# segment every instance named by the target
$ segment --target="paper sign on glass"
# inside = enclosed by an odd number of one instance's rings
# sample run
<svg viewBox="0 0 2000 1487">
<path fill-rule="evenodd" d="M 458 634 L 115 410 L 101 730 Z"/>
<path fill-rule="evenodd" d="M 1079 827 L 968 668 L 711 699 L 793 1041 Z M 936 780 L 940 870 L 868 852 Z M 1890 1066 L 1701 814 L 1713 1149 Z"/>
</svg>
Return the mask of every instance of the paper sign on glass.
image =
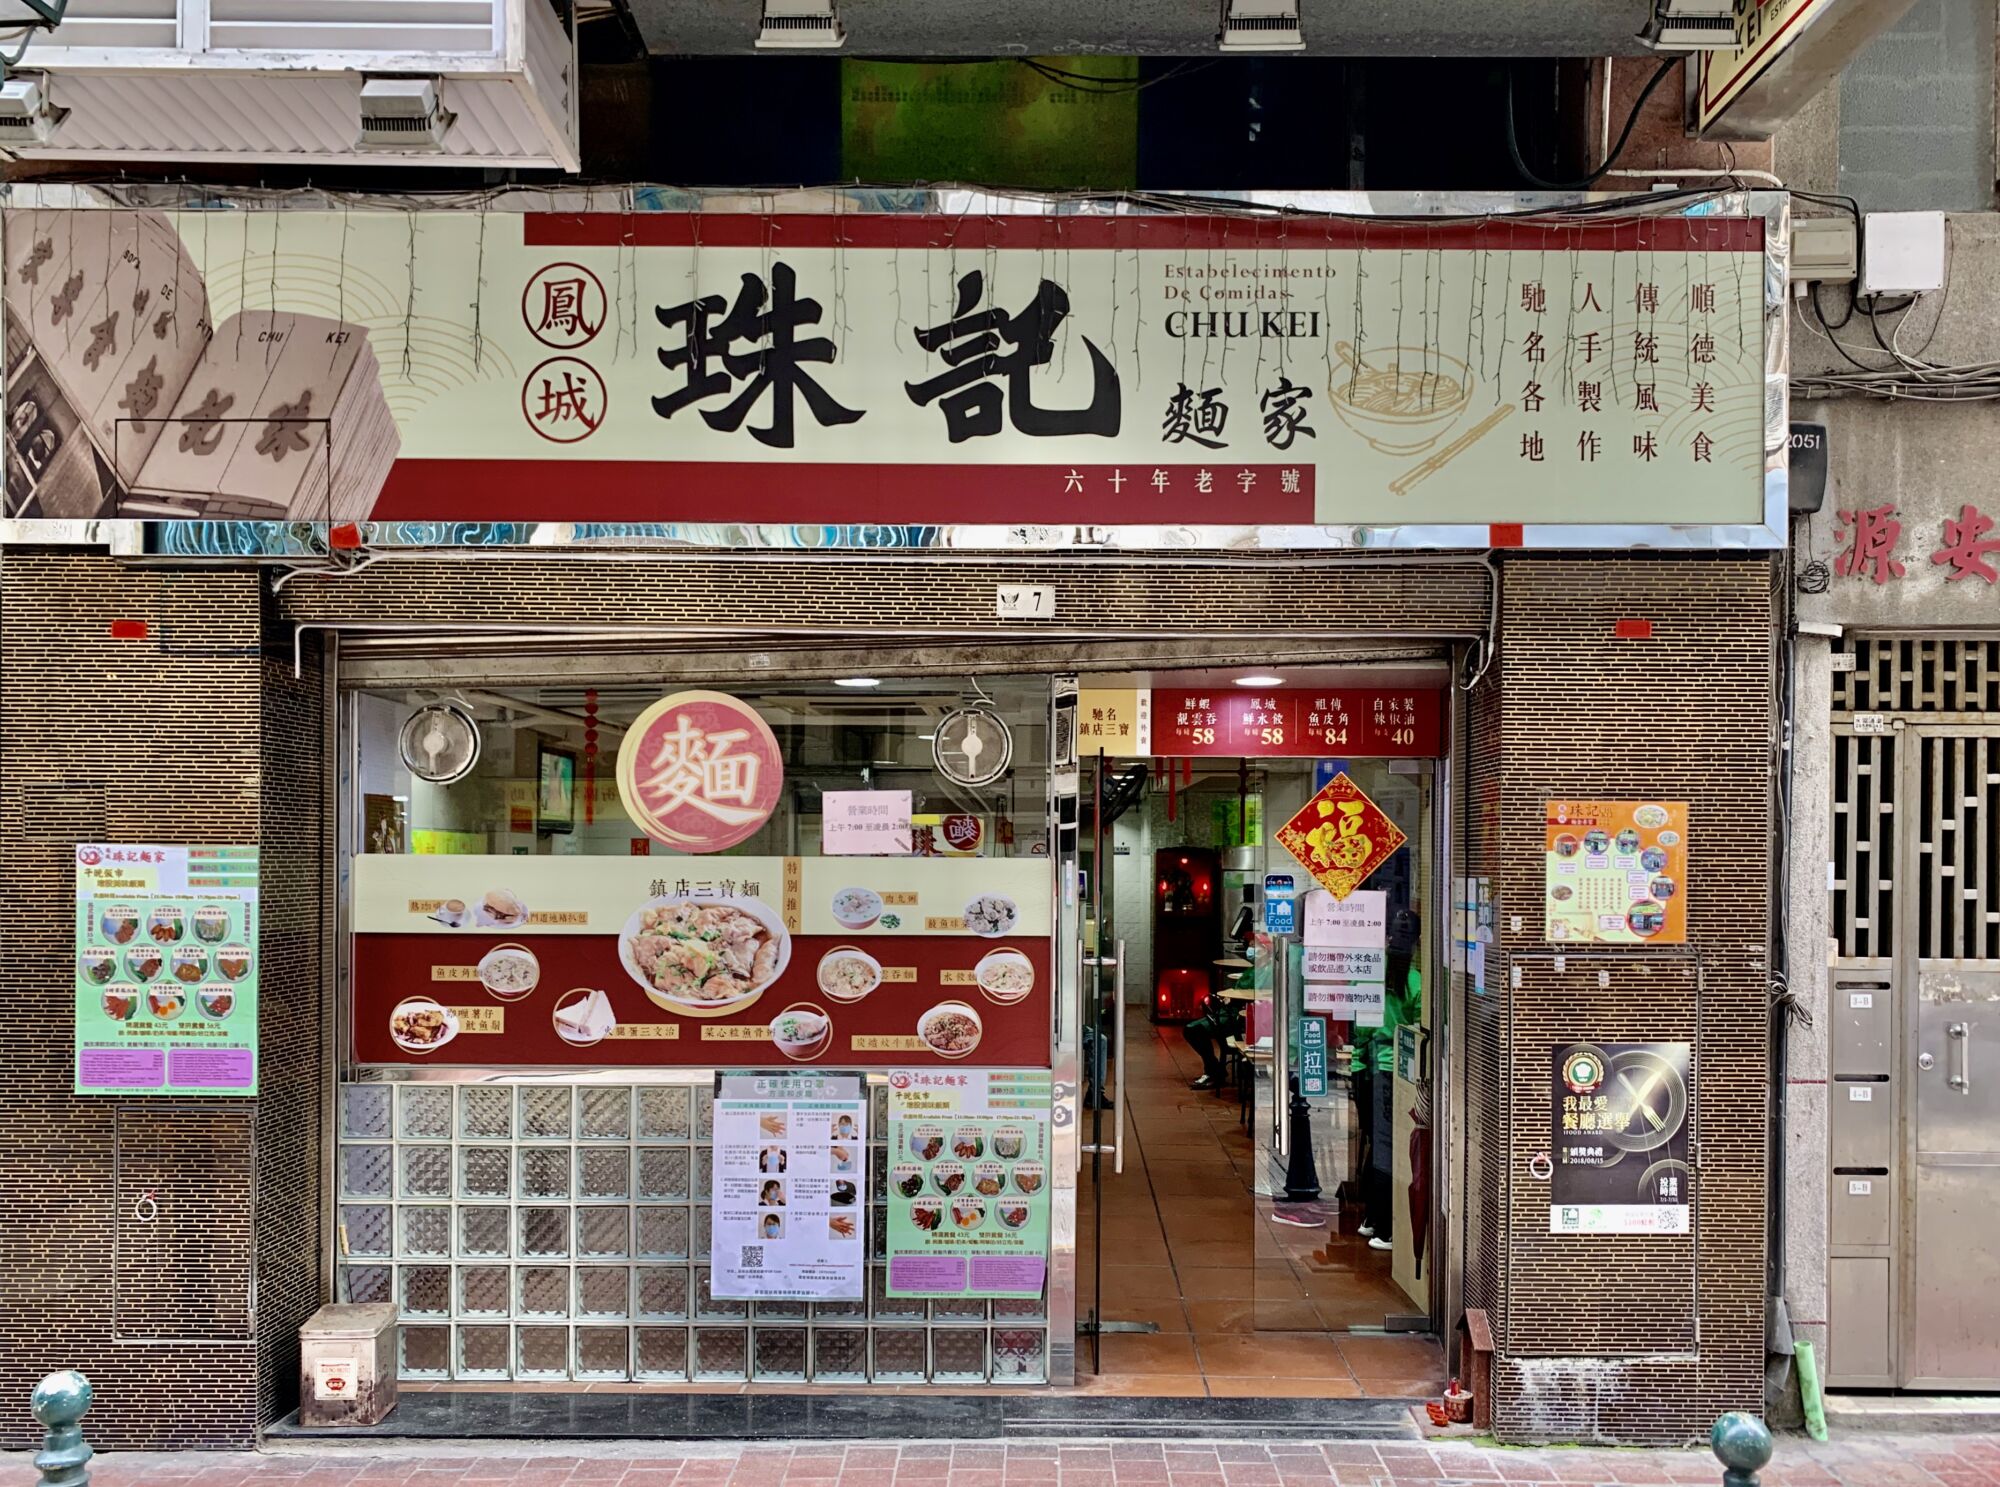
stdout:
<svg viewBox="0 0 2000 1487">
<path fill-rule="evenodd" d="M 1351 1021 L 1363 1026 L 1381 1026 L 1385 1004 L 1385 987 L 1380 981 L 1366 984 L 1328 984 L 1308 983 L 1305 987 L 1305 1008 L 1308 1013 L 1323 1014 L 1335 1021 Z"/>
<path fill-rule="evenodd" d="M 909 855 L 913 849 L 912 824 L 912 791 L 824 791 L 822 851 L 826 856 Z"/>
<path fill-rule="evenodd" d="M 1386 978 L 1386 950 L 1323 946 L 1306 946 L 1303 954 L 1304 978 L 1308 984 L 1315 982 L 1383 982 Z"/>
<path fill-rule="evenodd" d="M 1336 946 L 1358 948 L 1382 948 L 1386 945 L 1387 893 L 1380 890 L 1355 891 L 1342 900 L 1323 890 L 1314 890 L 1306 896 L 1304 942 L 1307 946 Z"/>
</svg>

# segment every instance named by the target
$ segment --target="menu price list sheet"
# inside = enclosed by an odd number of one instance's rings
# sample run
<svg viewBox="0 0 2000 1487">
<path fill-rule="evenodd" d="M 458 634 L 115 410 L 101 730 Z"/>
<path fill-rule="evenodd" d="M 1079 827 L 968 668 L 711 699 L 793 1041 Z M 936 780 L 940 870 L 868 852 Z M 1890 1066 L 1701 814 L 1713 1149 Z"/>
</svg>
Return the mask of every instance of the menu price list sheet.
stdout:
<svg viewBox="0 0 2000 1487">
<path fill-rule="evenodd" d="M 865 1079 L 857 1074 L 805 1074 L 747 1071 L 723 1075 L 715 1104 L 712 1294 L 728 1300 L 793 1299 L 857 1300 L 865 1298 L 867 1111 Z"/>
<path fill-rule="evenodd" d="M 1050 1238 L 1049 1176 L 1051 1077 L 1046 1071 L 980 1070 L 899 1070 L 890 1075 L 888 1290 L 892 1296 L 1039 1299 L 1046 1283 Z"/>
</svg>

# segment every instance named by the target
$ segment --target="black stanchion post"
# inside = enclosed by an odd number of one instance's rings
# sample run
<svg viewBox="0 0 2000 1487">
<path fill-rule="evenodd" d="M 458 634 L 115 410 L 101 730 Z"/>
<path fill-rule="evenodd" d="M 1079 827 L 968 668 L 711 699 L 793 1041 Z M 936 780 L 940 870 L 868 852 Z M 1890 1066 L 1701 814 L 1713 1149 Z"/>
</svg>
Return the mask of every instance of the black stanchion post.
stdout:
<svg viewBox="0 0 2000 1487">
<path fill-rule="evenodd" d="M 1311 1202 L 1319 1199 L 1321 1191 L 1313 1149 L 1310 1122 L 1310 1106 L 1300 1091 L 1300 1080 L 1296 1074 L 1289 1078 L 1290 1151 L 1286 1175 L 1285 1200 L 1293 1202 Z"/>
</svg>

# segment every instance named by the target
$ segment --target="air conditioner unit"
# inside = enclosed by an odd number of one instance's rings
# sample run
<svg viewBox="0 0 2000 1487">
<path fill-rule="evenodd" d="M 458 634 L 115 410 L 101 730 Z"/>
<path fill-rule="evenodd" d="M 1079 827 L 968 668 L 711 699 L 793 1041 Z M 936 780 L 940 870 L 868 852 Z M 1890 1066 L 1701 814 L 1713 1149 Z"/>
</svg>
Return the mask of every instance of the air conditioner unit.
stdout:
<svg viewBox="0 0 2000 1487">
<path fill-rule="evenodd" d="M 356 147 L 363 150 L 440 151 L 453 117 L 440 103 L 440 81 L 436 78 L 366 78 L 360 92 L 360 132 Z"/>
<path fill-rule="evenodd" d="M 1672 51 L 1733 50 L 1737 44 L 1734 0 L 1658 0 L 1653 17 L 1640 34 L 1640 40 L 1654 51 Z"/>
<path fill-rule="evenodd" d="M 845 43 L 845 33 L 832 0 L 764 0 L 761 23 L 754 45 L 759 48 L 802 48 L 823 49 L 838 48 Z"/>
<path fill-rule="evenodd" d="M 69 111 L 53 107 L 48 98 L 45 79 L 41 75 L 15 74 L 0 82 L 0 152 L 10 151 L 17 146 L 45 143 Z"/>
<path fill-rule="evenodd" d="M 1300 22 L 1298 0 L 1225 0 L 1219 43 L 1223 51 L 1264 51 L 1303 50 L 1305 45 Z"/>
</svg>

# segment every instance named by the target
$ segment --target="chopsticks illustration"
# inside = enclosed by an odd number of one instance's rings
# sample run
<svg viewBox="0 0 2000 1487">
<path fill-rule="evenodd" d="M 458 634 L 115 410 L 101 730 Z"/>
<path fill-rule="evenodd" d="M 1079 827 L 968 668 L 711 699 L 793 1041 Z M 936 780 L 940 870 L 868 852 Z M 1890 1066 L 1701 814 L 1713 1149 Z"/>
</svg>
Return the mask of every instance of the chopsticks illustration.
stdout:
<svg viewBox="0 0 2000 1487">
<path fill-rule="evenodd" d="M 1516 407 L 1509 402 L 1496 409 L 1477 425 L 1411 471 L 1391 482 L 1389 490 L 1398 495 L 1406 494 L 1411 487 L 1427 478 L 1462 453 L 1514 412 Z"/>
</svg>

